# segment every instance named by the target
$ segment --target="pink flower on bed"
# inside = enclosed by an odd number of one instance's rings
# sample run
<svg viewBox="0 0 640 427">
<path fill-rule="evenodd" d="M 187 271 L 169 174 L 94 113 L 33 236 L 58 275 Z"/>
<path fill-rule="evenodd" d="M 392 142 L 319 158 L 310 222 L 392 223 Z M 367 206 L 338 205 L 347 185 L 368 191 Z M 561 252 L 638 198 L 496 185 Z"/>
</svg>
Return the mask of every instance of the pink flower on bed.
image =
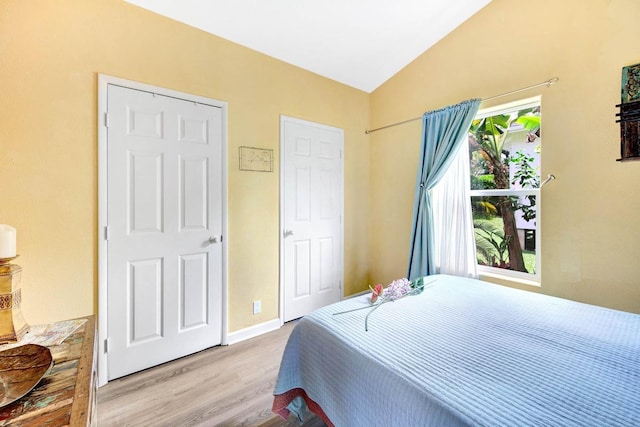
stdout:
<svg viewBox="0 0 640 427">
<path fill-rule="evenodd" d="M 385 290 L 383 295 L 385 300 L 393 301 L 409 294 L 411 290 L 411 282 L 405 278 L 395 280 L 389 284 Z"/>
<path fill-rule="evenodd" d="M 372 291 L 372 293 L 370 299 L 371 303 L 373 304 L 377 301 L 378 297 L 382 296 L 384 289 L 382 284 L 376 284 L 373 289 L 369 286 Z"/>
<path fill-rule="evenodd" d="M 375 304 L 380 298 L 381 302 L 393 301 L 402 297 L 410 293 L 412 289 L 410 281 L 405 278 L 395 280 L 385 287 L 380 284 L 375 285 L 374 288 L 370 288 L 372 292 L 370 299 L 371 304 Z"/>
<path fill-rule="evenodd" d="M 363 309 L 369 308 L 369 312 L 365 318 L 365 331 L 368 331 L 368 319 L 372 312 L 388 301 L 393 301 L 411 295 L 421 294 L 425 287 L 424 277 L 421 277 L 412 282 L 405 278 L 395 280 L 389 284 L 386 288 L 380 284 L 376 284 L 373 288 L 369 286 L 372 292 L 370 299 L 370 306 L 361 306 L 344 311 L 333 313 L 333 315 L 339 315 L 354 312 Z M 434 278 L 429 284 L 436 280 Z"/>
</svg>

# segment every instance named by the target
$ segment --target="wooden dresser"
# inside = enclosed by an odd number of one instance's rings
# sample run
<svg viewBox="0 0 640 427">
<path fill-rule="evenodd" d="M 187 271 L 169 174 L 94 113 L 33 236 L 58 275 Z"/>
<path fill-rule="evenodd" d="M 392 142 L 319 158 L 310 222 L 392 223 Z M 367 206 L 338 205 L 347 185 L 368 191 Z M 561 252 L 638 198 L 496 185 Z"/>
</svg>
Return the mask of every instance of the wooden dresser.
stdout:
<svg viewBox="0 0 640 427">
<path fill-rule="evenodd" d="M 77 319 L 81 324 L 61 344 L 48 346 L 53 357 L 54 365 L 48 373 L 30 393 L 0 410 L 0 426 L 67 426 L 93 426 L 97 424 L 96 407 L 96 379 L 95 316 Z"/>
</svg>

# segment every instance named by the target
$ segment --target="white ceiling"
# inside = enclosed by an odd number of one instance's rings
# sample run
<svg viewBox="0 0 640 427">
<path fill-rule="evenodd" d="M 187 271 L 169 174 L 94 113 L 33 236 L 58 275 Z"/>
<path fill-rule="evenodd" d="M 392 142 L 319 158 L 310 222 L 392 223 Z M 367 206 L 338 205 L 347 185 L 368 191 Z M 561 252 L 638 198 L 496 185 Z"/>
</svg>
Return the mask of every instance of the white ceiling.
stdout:
<svg viewBox="0 0 640 427">
<path fill-rule="evenodd" d="M 124 0 L 131 3 L 313 72 L 370 93 L 492 0 L 179 0 Z"/>
</svg>

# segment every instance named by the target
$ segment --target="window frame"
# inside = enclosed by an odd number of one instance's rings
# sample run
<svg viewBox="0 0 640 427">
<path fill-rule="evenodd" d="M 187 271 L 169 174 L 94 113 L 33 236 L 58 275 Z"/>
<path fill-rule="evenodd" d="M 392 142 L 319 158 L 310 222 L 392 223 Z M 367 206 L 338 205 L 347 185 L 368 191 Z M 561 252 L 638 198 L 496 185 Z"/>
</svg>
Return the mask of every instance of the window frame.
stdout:
<svg viewBox="0 0 640 427">
<path fill-rule="evenodd" d="M 479 264 L 476 259 L 477 270 L 480 276 L 488 276 L 499 279 L 510 281 L 516 281 L 523 284 L 537 286 L 541 286 L 541 254 L 542 250 L 541 243 L 541 208 L 542 204 L 540 187 L 533 189 L 500 189 L 478 190 L 470 190 L 469 196 L 469 204 L 472 197 L 493 196 L 519 196 L 534 195 L 536 198 L 536 224 L 535 243 L 536 247 L 535 256 L 535 273 L 528 273 L 484 265 Z M 474 120 L 534 107 L 539 107 L 541 111 L 540 115 L 542 118 L 542 102 L 541 95 L 529 98 L 523 99 L 479 110 L 474 119 Z M 540 177 L 542 177 L 542 150 L 540 153 Z M 474 246 L 475 244 L 475 227 L 474 229 Z"/>
</svg>

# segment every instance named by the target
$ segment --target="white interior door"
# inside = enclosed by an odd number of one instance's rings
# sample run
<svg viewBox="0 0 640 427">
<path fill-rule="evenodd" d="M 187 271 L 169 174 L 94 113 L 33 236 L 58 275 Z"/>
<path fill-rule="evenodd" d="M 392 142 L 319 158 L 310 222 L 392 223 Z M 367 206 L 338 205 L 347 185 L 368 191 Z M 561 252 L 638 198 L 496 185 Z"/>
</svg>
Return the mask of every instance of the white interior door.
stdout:
<svg viewBox="0 0 640 427">
<path fill-rule="evenodd" d="M 342 296 L 343 264 L 343 131 L 340 129 L 282 116 L 281 123 L 282 152 L 281 171 L 282 195 L 281 244 L 283 303 L 283 322 L 301 317 L 320 307 L 340 300 Z"/>
<path fill-rule="evenodd" d="M 114 379 L 221 343 L 222 328 L 223 230 L 223 133 L 221 108 L 176 98 L 110 84 L 107 90 L 108 105 L 107 146 L 107 277 L 108 379 Z"/>
</svg>

